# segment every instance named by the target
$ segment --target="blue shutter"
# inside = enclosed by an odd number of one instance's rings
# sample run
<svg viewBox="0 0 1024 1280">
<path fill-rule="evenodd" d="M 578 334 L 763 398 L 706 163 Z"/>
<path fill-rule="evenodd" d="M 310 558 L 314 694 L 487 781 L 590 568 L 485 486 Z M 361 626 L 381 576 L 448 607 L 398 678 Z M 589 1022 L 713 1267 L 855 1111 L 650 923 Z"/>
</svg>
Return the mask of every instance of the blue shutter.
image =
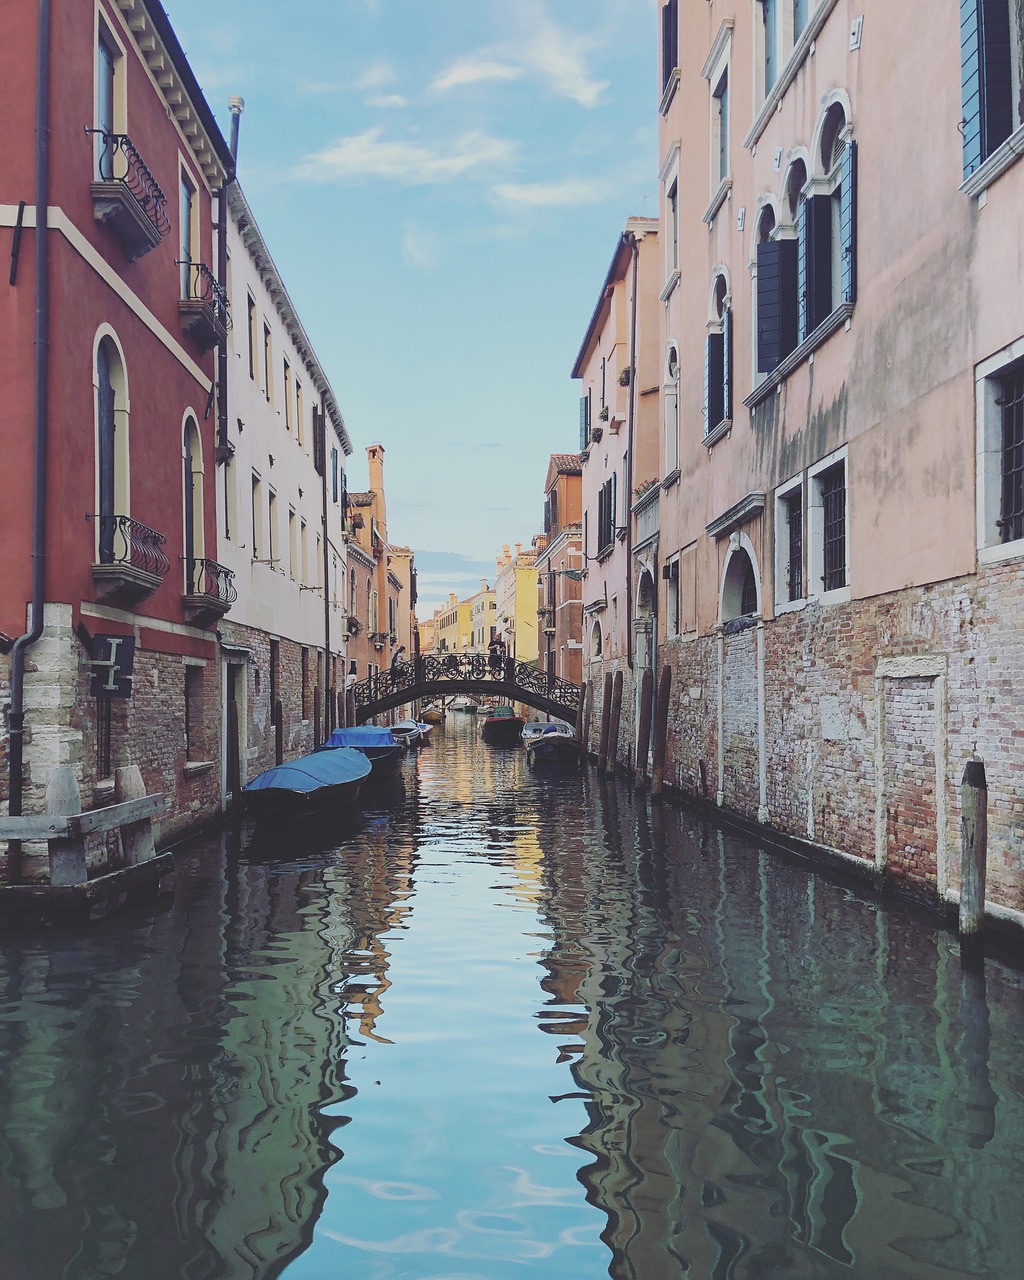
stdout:
<svg viewBox="0 0 1024 1280">
<path fill-rule="evenodd" d="M 966 179 L 1011 134 L 1013 126 L 1012 81 L 1008 0 L 961 0 L 960 12 L 961 22 L 963 173 Z"/>
<path fill-rule="evenodd" d="M 722 419 L 732 419 L 732 350 L 733 346 L 732 317 L 731 308 L 726 308 L 723 315 L 723 331 L 722 335 L 723 343 L 722 366 Z"/>
<path fill-rule="evenodd" d="M 798 241 L 788 239 L 760 243 L 757 248 L 757 367 L 759 372 L 770 373 L 798 344 Z"/>
<path fill-rule="evenodd" d="M 844 149 L 841 162 L 840 223 L 840 302 L 856 302 L 856 182 L 857 176 L 856 153 L 856 143 L 849 141 Z"/>
<path fill-rule="evenodd" d="M 614 537 L 614 531 L 617 524 L 616 485 L 616 474 L 614 471 L 609 480 L 609 523 L 611 532 L 610 537 Z"/>
<path fill-rule="evenodd" d="M 810 319 L 808 285 L 808 260 L 809 256 L 807 210 L 807 200 L 801 199 L 798 204 L 796 225 L 797 229 L 797 272 L 798 344 L 806 338 L 810 331 Z"/>
</svg>

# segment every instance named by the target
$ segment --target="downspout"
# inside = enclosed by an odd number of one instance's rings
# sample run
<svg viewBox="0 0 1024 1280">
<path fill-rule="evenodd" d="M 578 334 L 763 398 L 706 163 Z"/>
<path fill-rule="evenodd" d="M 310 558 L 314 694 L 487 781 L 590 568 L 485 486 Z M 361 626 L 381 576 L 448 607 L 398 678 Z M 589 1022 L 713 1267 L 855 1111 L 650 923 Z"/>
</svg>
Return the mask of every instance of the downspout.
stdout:
<svg viewBox="0 0 1024 1280">
<path fill-rule="evenodd" d="M 635 411 L 636 379 L 636 347 L 638 268 L 639 251 L 636 235 L 628 231 L 623 238 L 630 245 L 633 268 L 632 292 L 630 314 L 630 369 L 629 392 L 627 404 L 627 500 L 628 504 L 626 549 L 627 549 L 627 664 L 631 671 L 634 665 L 633 660 L 633 518 L 632 513 L 633 495 Z"/>
<path fill-rule="evenodd" d="M 35 178 L 35 281 L 36 303 L 34 367 L 34 399 L 33 556 L 31 613 L 28 631 L 16 639 L 12 651 L 9 768 L 9 815 L 20 816 L 23 810 L 24 712 L 24 682 L 26 649 L 40 639 L 43 629 L 47 508 L 47 463 L 49 340 L 50 318 L 48 210 L 49 197 L 50 73 L 50 1 L 38 0 Z M 21 877 L 20 843 L 10 844 L 9 880 L 17 883 Z"/>
<path fill-rule="evenodd" d="M 331 632 L 330 555 L 328 489 L 327 477 L 328 461 L 327 416 L 322 398 L 320 412 L 320 428 L 323 440 L 322 453 L 322 533 L 324 626 L 325 646 L 324 681 L 324 702 L 323 741 L 327 741 L 330 736 L 330 726 L 331 683 L 330 679 L 331 651 L 330 644 Z"/>
</svg>

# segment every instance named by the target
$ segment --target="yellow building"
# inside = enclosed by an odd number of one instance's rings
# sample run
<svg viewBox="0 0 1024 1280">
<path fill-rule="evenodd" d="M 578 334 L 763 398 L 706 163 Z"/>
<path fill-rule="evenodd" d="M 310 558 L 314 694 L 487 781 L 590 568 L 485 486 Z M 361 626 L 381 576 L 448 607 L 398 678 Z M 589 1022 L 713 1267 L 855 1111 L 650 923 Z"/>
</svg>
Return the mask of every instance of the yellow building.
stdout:
<svg viewBox="0 0 1024 1280">
<path fill-rule="evenodd" d="M 504 643 L 509 655 L 524 663 L 536 661 L 538 654 L 537 581 L 536 552 L 532 550 L 523 551 L 521 543 L 516 543 L 514 555 L 506 544 L 497 560 L 497 573 L 495 592 L 497 634 Z"/>
<path fill-rule="evenodd" d="M 470 647 L 471 625 L 471 605 L 469 600 L 460 601 L 455 593 L 450 593 L 448 605 L 435 613 L 435 649 L 437 653 L 469 651 Z"/>
</svg>

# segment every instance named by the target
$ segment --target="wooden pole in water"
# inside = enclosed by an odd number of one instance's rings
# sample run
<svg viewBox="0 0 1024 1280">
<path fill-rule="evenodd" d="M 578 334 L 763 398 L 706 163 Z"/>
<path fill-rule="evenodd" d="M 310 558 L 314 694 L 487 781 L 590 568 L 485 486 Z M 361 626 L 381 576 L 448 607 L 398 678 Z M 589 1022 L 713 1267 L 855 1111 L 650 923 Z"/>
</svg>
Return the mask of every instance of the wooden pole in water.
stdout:
<svg viewBox="0 0 1024 1280">
<path fill-rule="evenodd" d="M 607 672 L 605 677 L 600 736 L 598 755 L 598 764 L 599 770 L 604 770 L 607 764 L 608 742 L 612 695 L 613 676 L 611 672 Z"/>
<path fill-rule="evenodd" d="M 580 699 L 576 722 L 575 730 L 576 742 L 585 747 L 586 737 L 589 684 L 585 681 L 581 686 Z"/>
<path fill-rule="evenodd" d="M 651 799 L 661 800 L 664 780 L 664 769 L 672 672 L 670 666 L 664 666 L 658 686 L 654 731 L 653 760 L 651 788 Z"/>
<path fill-rule="evenodd" d="M 651 735 L 653 703 L 653 671 L 648 667 L 643 674 L 641 683 L 639 721 L 634 767 L 634 785 L 636 790 L 643 790 L 646 780 Z"/>
<path fill-rule="evenodd" d="M 987 858 L 987 786 L 984 762 L 974 759 L 966 764 L 961 785 L 962 811 L 962 861 L 959 918 L 959 931 L 962 938 L 976 938 L 981 934 L 984 924 Z"/>
<path fill-rule="evenodd" d="M 608 754 L 606 766 L 606 773 L 613 776 L 616 772 L 619 735 L 621 720 L 621 709 L 624 678 L 621 668 L 614 675 L 609 731 Z"/>
</svg>

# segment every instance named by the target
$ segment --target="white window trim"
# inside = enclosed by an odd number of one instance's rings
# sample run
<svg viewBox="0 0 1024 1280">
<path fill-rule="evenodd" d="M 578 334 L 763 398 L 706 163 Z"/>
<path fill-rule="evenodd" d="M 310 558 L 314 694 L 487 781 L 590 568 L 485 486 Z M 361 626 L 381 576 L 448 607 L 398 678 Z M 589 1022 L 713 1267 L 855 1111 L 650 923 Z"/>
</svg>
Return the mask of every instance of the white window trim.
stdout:
<svg viewBox="0 0 1024 1280">
<path fill-rule="evenodd" d="M 662 191 L 662 208 L 666 211 L 665 219 L 668 223 L 668 193 L 674 184 L 677 192 L 677 210 L 680 190 L 680 145 L 676 141 L 671 147 L 662 165 L 659 175 Z M 665 285 L 660 294 L 660 301 L 666 301 L 680 279 L 680 272 L 678 264 L 673 264 L 670 237 L 666 235 L 664 245 L 664 257 Z M 681 253 L 681 242 L 679 248 Z"/>
<path fill-rule="evenodd" d="M 726 122 L 727 136 L 725 142 L 727 161 L 727 173 L 720 174 L 720 154 L 721 142 L 717 121 L 716 92 L 724 77 L 728 75 L 727 90 L 733 89 L 731 70 L 733 19 L 727 19 L 722 22 L 702 69 L 701 75 L 709 83 L 709 170 L 714 184 L 710 203 L 702 219 L 710 225 L 731 190 L 734 158 L 728 135 L 728 117 Z M 733 101 L 734 95 L 730 91 L 728 114 L 732 115 L 735 105 Z"/>
<path fill-rule="evenodd" d="M 796 78 L 838 0 L 819 0 L 817 7 L 809 16 L 807 24 L 784 67 L 780 71 L 775 84 L 765 100 L 742 144 L 744 148 L 753 151 L 788 89 Z"/>
<path fill-rule="evenodd" d="M 794 477 L 778 486 L 775 492 L 774 551 L 775 600 L 775 614 L 780 615 L 803 610 L 807 604 L 807 505 L 804 490 L 804 475 L 802 471 Z M 801 567 L 803 594 L 793 601 L 788 598 L 788 585 L 786 574 L 788 551 L 788 518 L 786 514 L 786 499 L 799 490 L 803 494 L 802 515 L 804 526 L 802 542 L 804 561 Z M 784 541 L 781 535 L 784 529 L 786 536 Z"/>
<path fill-rule="evenodd" d="M 851 599 L 850 576 L 850 552 L 851 548 L 850 527 L 850 481 L 848 459 L 848 446 L 845 445 L 808 468 L 807 475 L 804 558 L 806 567 L 805 598 L 827 606 L 847 602 Z M 812 584 L 821 582 L 823 566 L 823 510 L 816 482 L 819 476 L 840 462 L 844 464 L 845 496 L 845 571 L 846 585 L 830 591 L 812 590 Z"/>
<path fill-rule="evenodd" d="M 998 518 L 1001 499 L 1002 450 L 1001 432 L 1002 428 L 1000 408 L 996 403 L 996 380 L 1024 359 L 1024 336 L 979 363 L 975 372 L 976 446 L 976 523 L 978 564 L 991 565 L 1024 556 L 1024 538 L 1005 543 L 999 542 L 995 522 Z"/>
</svg>

